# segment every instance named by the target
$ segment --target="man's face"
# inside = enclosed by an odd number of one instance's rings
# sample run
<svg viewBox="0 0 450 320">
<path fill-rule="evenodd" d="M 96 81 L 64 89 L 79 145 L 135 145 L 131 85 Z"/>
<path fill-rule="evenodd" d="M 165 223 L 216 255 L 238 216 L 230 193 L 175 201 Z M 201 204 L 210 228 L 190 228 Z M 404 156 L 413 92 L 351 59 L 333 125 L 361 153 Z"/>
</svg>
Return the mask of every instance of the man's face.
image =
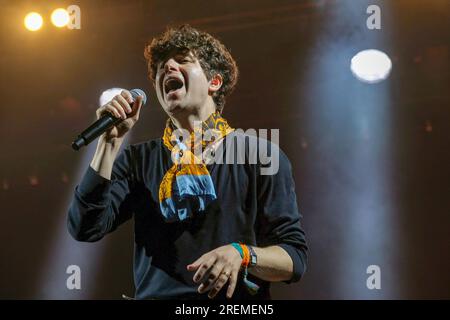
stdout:
<svg viewBox="0 0 450 320">
<path fill-rule="evenodd" d="M 186 51 L 184 52 L 176 52 L 168 57 L 166 60 L 159 63 L 155 79 L 155 85 L 158 99 L 164 110 L 170 115 L 185 111 L 190 111 L 201 108 L 205 103 L 208 96 L 210 84 L 198 60 L 191 52 Z"/>
</svg>

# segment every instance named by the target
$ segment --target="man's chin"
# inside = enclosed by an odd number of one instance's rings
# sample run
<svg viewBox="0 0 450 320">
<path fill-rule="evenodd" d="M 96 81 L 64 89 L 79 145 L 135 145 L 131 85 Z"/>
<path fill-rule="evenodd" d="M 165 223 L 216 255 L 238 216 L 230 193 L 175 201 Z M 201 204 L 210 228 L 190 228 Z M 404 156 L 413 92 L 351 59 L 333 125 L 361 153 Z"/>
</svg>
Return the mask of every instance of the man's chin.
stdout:
<svg viewBox="0 0 450 320">
<path fill-rule="evenodd" d="M 173 103 L 168 104 L 167 107 L 166 111 L 171 114 L 176 114 L 185 111 L 185 107 L 182 104 L 173 102 Z"/>
</svg>

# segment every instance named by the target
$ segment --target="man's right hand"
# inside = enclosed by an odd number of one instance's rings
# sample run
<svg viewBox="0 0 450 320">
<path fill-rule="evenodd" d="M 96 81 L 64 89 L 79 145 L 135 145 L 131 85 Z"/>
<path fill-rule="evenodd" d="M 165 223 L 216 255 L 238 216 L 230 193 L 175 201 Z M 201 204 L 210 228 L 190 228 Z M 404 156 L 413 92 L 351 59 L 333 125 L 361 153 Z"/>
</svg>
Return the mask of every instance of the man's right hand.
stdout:
<svg viewBox="0 0 450 320">
<path fill-rule="evenodd" d="M 140 112 L 142 105 L 142 97 L 139 96 L 133 104 L 133 99 L 129 91 L 127 90 L 122 90 L 121 94 L 117 95 L 109 102 L 103 106 L 97 109 L 96 113 L 97 119 L 98 119 L 107 112 L 111 113 L 114 117 L 124 119 L 104 133 L 101 138 L 102 138 L 107 142 L 111 142 L 116 139 L 121 139 L 134 125 L 138 121 Z M 132 103 L 133 107 L 130 106 Z"/>
</svg>

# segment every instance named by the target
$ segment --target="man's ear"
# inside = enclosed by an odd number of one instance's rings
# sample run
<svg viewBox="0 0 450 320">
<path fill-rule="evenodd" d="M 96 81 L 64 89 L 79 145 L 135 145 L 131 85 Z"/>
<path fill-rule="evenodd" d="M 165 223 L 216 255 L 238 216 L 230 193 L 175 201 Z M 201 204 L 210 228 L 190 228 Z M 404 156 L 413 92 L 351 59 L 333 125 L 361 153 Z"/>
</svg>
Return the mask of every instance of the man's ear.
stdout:
<svg viewBox="0 0 450 320">
<path fill-rule="evenodd" d="M 221 75 L 219 74 L 215 74 L 211 79 L 209 82 L 209 86 L 208 91 L 210 94 L 213 94 L 218 91 L 221 87 L 223 83 L 223 79 Z"/>
</svg>

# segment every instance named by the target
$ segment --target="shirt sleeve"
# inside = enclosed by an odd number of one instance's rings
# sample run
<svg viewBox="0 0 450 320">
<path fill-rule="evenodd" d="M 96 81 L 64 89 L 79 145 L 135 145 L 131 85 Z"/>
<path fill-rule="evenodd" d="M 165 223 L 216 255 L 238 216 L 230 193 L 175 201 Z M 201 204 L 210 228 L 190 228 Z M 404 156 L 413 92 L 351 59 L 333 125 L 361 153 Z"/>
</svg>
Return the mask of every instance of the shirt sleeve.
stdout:
<svg viewBox="0 0 450 320">
<path fill-rule="evenodd" d="M 75 188 L 73 198 L 69 207 L 67 224 L 69 232 L 75 240 L 82 241 L 93 242 L 101 239 L 108 233 L 113 231 L 121 224 L 131 218 L 133 214 L 133 205 L 130 183 L 131 172 L 130 159 L 130 146 L 121 152 L 114 162 L 110 180 L 106 179 L 98 174 L 93 168 L 89 166 L 84 175 L 79 185 Z"/>
<path fill-rule="evenodd" d="M 273 245 L 277 245 L 286 251 L 293 261 L 293 277 L 287 283 L 299 281 L 306 270 L 308 248 L 304 231 L 301 222 L 302 217 L 298 209 L 294 183 L 290 161 L 277 145 L 270 143 L 272 161 L 278 161 L 278 170 L 269 174 L 261 174 L 261 168 L 266 167 L 262 165 L 259 166 L 258 178 L 259 182 L 258 195 L 258 207 L 259 223 L 257 234 L 257 244 L 262 247 Z"/>
</svg>

